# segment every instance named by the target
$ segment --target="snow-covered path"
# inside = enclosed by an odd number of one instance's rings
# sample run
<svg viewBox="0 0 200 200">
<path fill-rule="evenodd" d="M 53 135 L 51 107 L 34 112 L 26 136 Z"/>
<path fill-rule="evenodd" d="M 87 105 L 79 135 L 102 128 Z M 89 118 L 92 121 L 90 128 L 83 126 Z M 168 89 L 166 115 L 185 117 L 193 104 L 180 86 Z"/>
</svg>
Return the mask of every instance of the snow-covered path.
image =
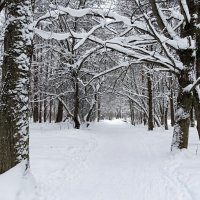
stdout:
<svg viewBox="0 0 200 200">
<path fill-rule="evenodd" d="M 88 130 L 69 130 L 61 127 L 55 134 L 55 130 L 51 128 L 47 129 L 43 129 L 33 128 L 31 140 L 31 155 L 32 161 L 31 163 L 32 171 L 39 185 L 38 192 L 41 200 L 140 200 L 197 200 L 200 194 L 199 191 L 200 181 L 194 179 L 200 176 L 200 166 L 198 166 L 200 157 L 194 154 L 196 147 L 192 146 L 190 151 L 184 152 L 174 155 L 169 152 L 169 145 L 171 141 L 171 133 L 162 131 L 152 132 L 147 132 L 144 127 L 133 127 L 119 120 L 112 122 L 108 121 L 100 124 L 91 126 Z M 196 140 L 196 134 L 191 138 Z M 194 168 L 199 170 L 194 172 Z"/>
</svg>

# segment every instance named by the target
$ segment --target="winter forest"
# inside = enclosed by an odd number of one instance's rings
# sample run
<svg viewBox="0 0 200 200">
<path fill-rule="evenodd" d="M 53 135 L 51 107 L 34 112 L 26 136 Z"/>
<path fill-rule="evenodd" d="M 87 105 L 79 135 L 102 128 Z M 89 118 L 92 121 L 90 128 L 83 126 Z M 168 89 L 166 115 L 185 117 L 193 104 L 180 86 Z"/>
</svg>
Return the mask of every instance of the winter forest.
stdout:
<svg viewBox="0 0 200 200">
<path fill-rule="evenodd" d="M 200 0 L 167 0 L 163 1 L 155 0 L 0 0 L 0 200 L 163 200 L 200 200 L 200 153 L 199 149 L 200 129 Z"/>
</svg>

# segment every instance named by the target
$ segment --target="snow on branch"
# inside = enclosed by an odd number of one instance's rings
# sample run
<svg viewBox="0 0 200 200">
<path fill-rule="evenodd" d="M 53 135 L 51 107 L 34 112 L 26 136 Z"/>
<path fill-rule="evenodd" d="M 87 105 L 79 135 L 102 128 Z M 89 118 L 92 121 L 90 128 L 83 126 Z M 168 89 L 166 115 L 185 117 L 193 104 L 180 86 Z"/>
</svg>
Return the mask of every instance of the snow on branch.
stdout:
<svg viewBox="0 0 200 200">
<path fill-rule="evenodd" d="M 55 97 L 54 98 L 54 99 L 58 99 L 63 105 L 65 109 L 71 118 L 72 116 L 73 118 L 73 115 L 68 107 L 64 101 L 65 100 L 62 100 L 61 96 L 66 94 L 64 93 L 60 93 L 59 95 L 54 93 L 44 92 L 41 93 L 51 96 Z M 44 101 L 44 100 L 45 99 L 41 100 Z M 30 101 L 33 102 L 35 101 Z M 40 90 L 39 92 L 41 92 Z"/>
<path fill-rule="evenodd" d="M 164 34 L 167 30 L 167 33 L 170 37 L 171 39 L 175 39 L 177 36 L 176 32 L 174 31 L 172 27 L 168 22 L 161 8 L 162 7 L 160 7 L 158 2 L 155 1 L 157 0 L 150 0 L 150 2 L 152 6 L 152 9 L 155 16 L 156 14 L 156 17 L 158 24 L 159 25 L 161 30 L 164 31 Z"/>
<path fill-rule="evenodd" d="M 103 46 L 96 46 L 96 47 L 89 49 L 91 50 L 86 51 L 84 55 L 81 56 L 78 60 L 73 66 L 79 70 L 80 70 L 81 67 L 84 61 L 91 55 L 98 50 L 101 50 L 99 49 L 103 48 Z"/>
<path fill-rule="evenodd" d="M 84 44 L 84 43 L 87 39 L 93 32 L 103 26 L 102 25 L 102 24 L 99 25 L 94 27 L 87 33 L 86 33 L 85 37 L 84 37 L 74 46 L 74 50 L 78 49 L 80 46 Z"/>
<path fill-rule="evenodd" d="M 49 40 L 54 39 L 60 41 L 60 40 L 64 40 L 70 38 L 71 34 L 69 33 L 57 33 L 46 31 L 39 29 L 35 28 L 34 30 L 36 34 L 43 38 L 44 39 Z"/>
<path fill-rule="evenodd" d="M 198 79 L 191 84 L 190 84 L 183 89 L 183 92 L 190 93 L 200 82 L 200 78 L 198 78 Z"/>
<path fill-rule="evenodd" d="M 155 51 L 146 50 L 145 48 L 137 46 L 132 45 L 128 46 L 125 45 L 120 43 L 120 42 L 113 43 L 108 40 L 106 41 L 104 41 L 96 37 L 92 36 L 90 36 L 89 39 L 96 43 L 101 44 L 108 48 L 112 49 L 124 54 L 137 60 L 137 63 L 152 62 L 170 70 L 178 73 L 179 71 L 182 67 L 182 63 L 178 61 L 176 61 L 177 63 L 177 67 L 165 56 L 162 55 Z"/>
<path fill-rule="evenodd" d="M 133 63 L 127 62 L 123 62 L 118 65 L 114 67 L 104 71 L 94 76 L 86 85 L 87 86 L 88 85 L 94 80 L 100 77 L 109 73 L 113 71 L 115 71 L 124 67 L 128 67 Z"/>
<path fill-rule="evenodd" d="M 116 90 L 114 93 L 120 96 L 122 96 L 126 97 L 130 99 L 142 110 L 143 110 L 143 111 L 146 115 L 147 116 L 148 116 L 148 112 L 147 111 L 144 107 L 143 105 L 130 95 L 125 93 L 120 92 L 116 92 Z"/>
<path fill-rule="evenodd" d="M 188 22 L 192 21 L 191 20 L 191 16 L 189 10 L 188 5 L 186 0 L 181 0 L 181 4 L 182 8 L 183 9 Z"/>
<path fill-rule="evenodd" d="M 107 12 L 103 10 L 90 8 L 80 9 L 79 10 L 68 7 L 58 6 L 51 4 L 51 9 L 56 9 L 48 12 L 37 20 L 36 19 L 35 24 L 37 24 L 41 21 L 52 18 L 57 19 L 61 15 L 69 15 L 73 17 L 79 18 L 83 17 L 87 15 L 93 17 L 93 16 L 101 18 L 99 20 L 95 20 L 98 24 L 92 27 L 89 31 L 85 32 L 76 32 L 69 29 L 68 32 L 59 33 L 42 30 L 35 28 L 35 33 L 41 37 L 45 39 L 65 40 L 71 38 L 77 39 L 75 45 L 72 49 L 77 50 L 81 46 L 88 40 L 101 46 L 117 51 L 126 55 L 138 61 L 138 63 L 151 62 L 161 66 L 163 68 L 169 70 L 173 72 L 178 73 L 183 69 L 183 65 L 176 56 L 175 57 L 172 50 L 189 49 L 195 49 L 195 43 L 192 39 L 187 37 L 181 38 L 175 31 L 172 26 L 167 20 L 167 16 L 164 15 L 164 11 L 159 7 L 159 3 L 153 1 L 156 6 L 157 11 L 160 18 L 166 29 L 169 34 L 167 36 L 163 31 L 159 32 L 155 26 L 147 13 L 143 13 L 139 18 L 135 18 L 134 20 L 111 11 Z M 114 31 L 113 38 L 109 39 L 104 39 L 95 34 L 97 29 L 102 29 L 107 28 L 109 24 L 123 22 L 123 29 L 125 26 L 125 31 L 117 34 L 117 31 L 113 30 Z M 157 42 L 159 45 L 158 49 L 162 49 L 162 51 L 152 48 L 155 50 L 150 50 L 144 46 L 154 46 Z M 131 31 L 131 35 L 125 36 Z M 107 17 L 111 20 L 106 20 Z M 136 2 L 139 4 L 139 1 Z"/>
<path fill-rule="evenodd" d="M 34 25 L 35 28 L 40 22 L 45 20 L 47 19 L 51 19 L 51 18 L 55 19 L 62 15 L 69 15 L 73 17 L 79 18 L 89 15 L 100 17 L 104 19 L 105 18 L 109 18 L 114 20 L 118 22 L 122 22 L 128 26 L 131 26 L 132 24 L 131 20 L 128 18 L 124 16 L 122 16 L 116 13 L 111 11 L 109 12 L 103 10 L 97 9 L 88 8 L 82 9 L 73 9 L 69 7 L 58 6 L 54 5 L 51 4 L 50 7 L 57 10 L 48 11 L 47 13 L 36 20 L 33 25 Z"/>
<path fill-rule="evenodd" d="M 177 64 L 175 65 L 174 63 L 164 56 L 155 51 L 151 51 L 147 50 L 144 48 L 139 46 L 140 42 L 138 40 L 138 35 L 134 36 L 125 38 L 117 38 L 109 40 L 104 41 L 101 39 L 92 35 L 95 29 L 96 29 L 102 26 L 103 25 L 99 24 L 88 33 L 78 33 L 71 31 L 69 32 L 71 33 L 57 33 L 45 31 L 35 28 L 35 33 L 45 39 L 51 39 L 62 40 L 67 39 L 71 37 L 73 37 L 77 39 L 80 39 L 80 43 L 76 43 L 76 48 L 77 48 L 84 43 L 86 39 L 88 39 L 96 43 L 106 47 L 117 51 L 133 58 L 137 59 L 137 62 L 153 62 L 173 71 L 177 71 L 181 69 L 181 63 L 175 60 L 173 61 Z M 133 41 L 135 41 L 137 45 L 133 44 L 129 43 Z M 139 40 L 143 40 L 141 35 L 141 39 Z M 147 36 L 147 41 L 145 42 L 148 42 L 148 38 Z"/>
</svg>

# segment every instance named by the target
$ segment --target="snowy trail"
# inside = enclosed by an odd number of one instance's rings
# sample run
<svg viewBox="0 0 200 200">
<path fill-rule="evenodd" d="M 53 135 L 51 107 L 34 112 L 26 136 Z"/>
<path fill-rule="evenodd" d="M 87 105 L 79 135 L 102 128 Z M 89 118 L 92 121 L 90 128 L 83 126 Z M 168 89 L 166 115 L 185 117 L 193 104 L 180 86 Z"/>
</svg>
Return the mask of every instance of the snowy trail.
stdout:
<svg viewBox="0 0 200 200">
<path fill-rule="evenodd" d="M 175 159 L 169 152 L 169 145 L 172 137 L 167 133 L 154 133 L 148 132 L 142 127 L 134 128 L 118 120 L 116 124 L 112 122 L 102 123 L 100 127 L 93 126 L 88 130 L 84 130 L 78 131 L 74 130 L 69 133 L 52 134 L 50 129 L 47 134 L 42 130 L 43 134 L 39 133 L 32 136 L 32 162 L 31 164 L 33 173 L 40 186 L 39 191 L 40 200 L 134 200 L 191 200 L 196 199 L 194 195 L 189 188 L 181 178 L 182 172 L 179 170 L 181 163 L 179 159 Z"/>
</svg>

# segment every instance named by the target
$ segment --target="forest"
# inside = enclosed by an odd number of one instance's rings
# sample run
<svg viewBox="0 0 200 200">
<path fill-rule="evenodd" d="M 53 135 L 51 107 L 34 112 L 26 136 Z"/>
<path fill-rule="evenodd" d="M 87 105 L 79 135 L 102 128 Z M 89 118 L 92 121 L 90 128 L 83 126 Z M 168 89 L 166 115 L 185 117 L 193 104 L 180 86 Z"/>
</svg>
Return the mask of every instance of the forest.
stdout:
<svg viewBox="0 0 200 200">
<path fill-rule="evenodd" d="M 198 153 L 200 134 L 200 3 L 196 0 L 168 0 L 164 1 L 150 0 L 0 0 L 0 200 L 63 200 L 68 198 L 74 200 L 114 200 L 164 200 L 173 199 L 188 200 L 199 199 L 198 184 L 200 160 Z M 5 185 L 11 185 L 10 191 Z"/>
</svg>

